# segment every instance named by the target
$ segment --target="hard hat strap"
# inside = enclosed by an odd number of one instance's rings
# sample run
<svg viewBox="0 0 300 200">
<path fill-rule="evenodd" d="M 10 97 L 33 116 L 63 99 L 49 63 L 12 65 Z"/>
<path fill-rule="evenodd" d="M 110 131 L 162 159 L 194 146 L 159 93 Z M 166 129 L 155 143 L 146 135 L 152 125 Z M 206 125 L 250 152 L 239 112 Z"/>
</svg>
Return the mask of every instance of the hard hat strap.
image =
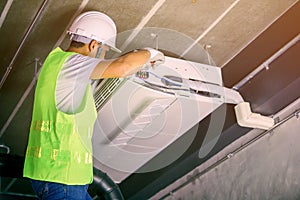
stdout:
<svg viewBox="0 0 300 200">
<path fill-rule="evenodd" d="M 100 47 L 99 46 L 96 56 L 96 58 L 100 58 L 102 52 L 102 48 Z"/>
</svg>

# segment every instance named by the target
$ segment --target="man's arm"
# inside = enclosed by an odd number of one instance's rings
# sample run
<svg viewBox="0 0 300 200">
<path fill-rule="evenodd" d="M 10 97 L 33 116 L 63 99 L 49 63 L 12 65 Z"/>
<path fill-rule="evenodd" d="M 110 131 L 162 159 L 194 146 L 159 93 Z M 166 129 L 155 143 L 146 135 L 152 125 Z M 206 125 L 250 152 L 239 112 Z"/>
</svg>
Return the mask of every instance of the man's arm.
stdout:
<svg viewBox="0 0 300 200">
<path fill-rule="evenodd" d="M 128 53 L 116 59 L 112 60 L 104 60 L 98 63 L 94 70 L 93 71 L 90 77 L 92 79 L 113 78 L 120 77 L 124 77 L 135 73 L 140 70 L 140 68 L 149 60 L 151 53 L 147 50 L 139 50 L 137 51 Z"/>
</svg>

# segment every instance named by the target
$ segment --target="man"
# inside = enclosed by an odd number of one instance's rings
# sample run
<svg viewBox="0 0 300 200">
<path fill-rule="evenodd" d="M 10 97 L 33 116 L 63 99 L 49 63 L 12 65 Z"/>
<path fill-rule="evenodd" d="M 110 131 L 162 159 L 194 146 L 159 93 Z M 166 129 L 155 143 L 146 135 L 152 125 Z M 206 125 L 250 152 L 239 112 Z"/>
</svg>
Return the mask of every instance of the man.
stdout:
<svg viewBox="0 0 300 200">
<path fill-rule="evenodd" d="M 112 60 L 104 60 L 105 52 L 109 49 L 118 51 L 115 45 L 116 28 L 114 22 L 106 15 L 102 13 L 94 11 L 90 11 L 82 14 L 75 19 L 68 32 L 71 36 L 71 44 L 67 51 L 64 51 L 59 48 L 54 49 L 47 57 L 40 73 L 36 88 L 30 133 L 26 154 L 24 168 L 24 177 L 32 178 L 32 184 L 35 192 L 40 199 L 91 199 L 87 192 L 87 187 L 93 180 L 92 147 L 91 140 L 93 127 L 97 114 L 92 93 L 91 84 L 91 79 L 97 79 L 128 76 L 135 73 L 140 70 L 142 66 L 148 63 L 157 65 L 164 61 L 164 57 L 162 53 L 153 49 L 143 50 L 137 50 Z"/>
</svg>

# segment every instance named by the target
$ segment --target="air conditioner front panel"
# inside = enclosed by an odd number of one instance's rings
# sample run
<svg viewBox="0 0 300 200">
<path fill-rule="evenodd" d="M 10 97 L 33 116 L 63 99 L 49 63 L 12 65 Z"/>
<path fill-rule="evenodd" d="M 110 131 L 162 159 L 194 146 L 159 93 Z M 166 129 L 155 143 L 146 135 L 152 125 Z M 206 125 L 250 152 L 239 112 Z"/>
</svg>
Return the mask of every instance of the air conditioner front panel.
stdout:
<svg viewBox="0 0 300 200">
<path fill-rule="evenodd" d="M 151 76 L 145 80 L 134 76 L 128 78 L 123 81 L 109 81 L 108 87 L 104 84 L 103 88 L 110 88 L 103 92 L 108 98 L 101 101 L 99 108 L 98 117 L 94 127 L 93 144 L 95 166 L 105 172 L 116 182 L 120 183 L 132 173 L 136 172 L 142 166 L 168 146 L 188 131 L 192 129 L 197 133 L 197 124 L 221 105 L 223 104 L 226 99 L 222 86 L 222 80 L 220 68 L 212 66 L 195 63 L 173 58 L 166 57 L 166 62 L 155 69 L 150 69 Z M 161 80 L 165 77 L 174 77 L 175 81 L 186 82 L 185 86 L 167 85 Z M 178 158 L 189 146 L 189 144 L 184 144 L 178 153 Z M 230 99 L 235 99 L 234 92 Z M 118 85 L 111 87 L 116 82 Z M 110 96 L 106 94 L 112 91 Z M 169 161 L 167 161 L 163 164 L 167 165 Z M 97 93 L 101 96 L 101 91 Z"/>
<path fill-rule="evenodd" d="M 128 176 L 142 166 L 148 161 L 172 143 L 205 117 L 223 103 L 214 99 L 210 99 L 206 97 L 202 97 L 203 102 L 199 96 L 190 97 L 178 96 L 149 88 L 140 85 L 128 79 L 122 86 L 102 108 L 99 112 L 93 138 L 94 156 L 101 164 L 100 168 L 110 175 L 113 180 L 117 182 L 121 182 Z"/>
</svg>

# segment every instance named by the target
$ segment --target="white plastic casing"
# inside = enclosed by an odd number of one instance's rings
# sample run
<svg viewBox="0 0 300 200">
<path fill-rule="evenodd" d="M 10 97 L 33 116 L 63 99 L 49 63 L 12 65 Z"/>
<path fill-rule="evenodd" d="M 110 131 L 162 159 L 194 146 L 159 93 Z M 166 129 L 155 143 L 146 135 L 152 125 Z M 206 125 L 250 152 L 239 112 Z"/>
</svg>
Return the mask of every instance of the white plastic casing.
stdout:
<svg viewBox="0 0 300 200">
<path fill-rule="evenodd" d="M 255 128 L 264 129 L 266 130 L 270 128 L 274 125 L 274 119 L 270 117 L 263 116 L 257 113 L 252 113 L 251 111 L 250 104 L 247 102 L 244 102 L 240 103 L 234 107 L 238 124 L 243 127 Z"/>
</svg>

